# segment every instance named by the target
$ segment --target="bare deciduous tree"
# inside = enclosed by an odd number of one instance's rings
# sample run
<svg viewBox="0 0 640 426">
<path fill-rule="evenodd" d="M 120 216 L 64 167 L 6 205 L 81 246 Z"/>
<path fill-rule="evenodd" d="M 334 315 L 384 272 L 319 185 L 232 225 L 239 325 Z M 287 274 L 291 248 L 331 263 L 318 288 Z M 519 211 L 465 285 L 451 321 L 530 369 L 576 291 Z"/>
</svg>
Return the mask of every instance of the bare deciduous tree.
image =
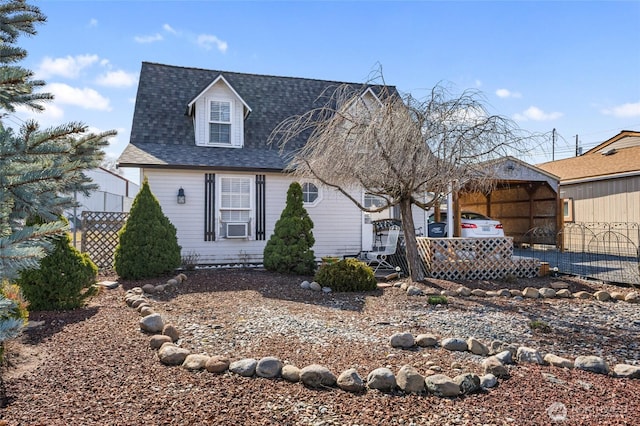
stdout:
<svg viewBox="0 0 640 426">
<path fill-rule="evenodd" d="M 489 162 L 523 147 L 528 137 L 510 120 L 502 116 L 489 114 L 480 93 L 475 91 L 466 91 L 455 97 L 442 85 L 435 86 L 423 102 L 409 95 L 401 95 L 392 87 L 385 85 L 381 73 L 378 78 L 383 84 L 367 84 L 360 86 L 345 84 L 323 95 L 326 100 L 321 107 L 283 121 L 271 134 L 270 143 L 278 143 L 282 152 L 291 156 L 288 168 L 296 177 L 314 179 L 341 192 L 363 211 L 378 212 L 396 205 L 400 208 L 406 246 L 406 254 L 412 281 L 422 281 L 425 277 L 420 264 L 411 206 L 415 205 L 425 210 L 441 202 L 444 196 L 463 187 L 468 190 L 489 190 L 495 181 L 492 167 L 486 166 Z M 369 209 L 352 195 L 360 190 L 385 199 L 384 205 Z M 292 149 L 287 143 L 299 141 L 301 137 L 307 137 L 306 143 L 300 149 Z"/>
</svg>

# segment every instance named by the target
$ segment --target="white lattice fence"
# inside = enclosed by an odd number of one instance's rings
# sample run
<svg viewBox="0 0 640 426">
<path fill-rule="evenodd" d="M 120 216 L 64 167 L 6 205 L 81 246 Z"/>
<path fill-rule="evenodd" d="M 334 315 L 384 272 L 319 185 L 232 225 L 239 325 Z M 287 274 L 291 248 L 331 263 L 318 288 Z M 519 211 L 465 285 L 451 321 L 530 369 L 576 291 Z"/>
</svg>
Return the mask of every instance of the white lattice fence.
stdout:
<svg viewBox="0 0 640 426">
<path fill-rule="evenodd" d="M 122 212 L 100 212 L 84 211 L 82 214 L 82 222 L 83 230 L 81 242 L 81 251 L 88 253 L 94 263 L 101 269 L 109 269 L 113 268 L 114 253 L 119 241 L 118 233 L 125 223 L 128 217 L 128 213 Z"/>
<path fill-rule="evenodd" d="M 436 238 L 418 237 L 418 250 L 427 268 L 428 273 L 432 278 L 452 280 L 478 280 L 503 278 L 511 275 L 519 277 L 533 277 L 538 275 L 540 268 L 540 260 L 532 258 L 513 256 L 513 239 L 509 237 L 501 238 Z"/>
</svg>

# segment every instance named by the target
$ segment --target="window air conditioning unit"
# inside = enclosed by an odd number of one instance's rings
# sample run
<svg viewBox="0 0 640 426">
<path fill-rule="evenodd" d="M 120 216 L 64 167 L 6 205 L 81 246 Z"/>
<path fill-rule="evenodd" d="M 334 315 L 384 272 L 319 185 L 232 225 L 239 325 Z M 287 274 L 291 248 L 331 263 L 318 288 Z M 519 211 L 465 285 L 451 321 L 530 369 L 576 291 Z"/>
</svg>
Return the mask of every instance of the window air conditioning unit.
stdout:
<svg viewBox="0 0 640 426">
<path fill-rule="evenodd" d="M 248 223 L 226 223 L 226 238 L 248 238 Z"/>
</svg>

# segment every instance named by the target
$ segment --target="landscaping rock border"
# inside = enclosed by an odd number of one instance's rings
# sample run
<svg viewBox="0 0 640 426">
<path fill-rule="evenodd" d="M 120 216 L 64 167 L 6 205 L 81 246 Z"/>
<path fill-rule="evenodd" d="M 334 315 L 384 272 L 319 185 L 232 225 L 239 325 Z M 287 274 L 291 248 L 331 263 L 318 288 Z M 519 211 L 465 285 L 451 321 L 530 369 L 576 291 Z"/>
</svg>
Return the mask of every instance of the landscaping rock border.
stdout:
<svg viewBox="0 0 640 426">
<path fill-rule="evenodd" d="M 180 274 L 165 284 L 137 287 L 127 291 L 124 298 L 127 305 L 140 313 L 140 330 L 150 334 L 149 346 L 156 351 L 160 362 L 169 366 L 181 366 L 190 371 L 204 370 L 218 374 L 228 371 L 244 377 L 280 378 L 293 383 L 300 382 L 311 388 L 337 387 L 345 391 L 359 393 L 368 389 L 389 392 L 399 389 L 405 393 L 430 394 L 441 397 L 455 397 L 495 387 L 498 383 L 498 378 L 509 379 L 511 365 L 530 363 L 567 368 L 575 368 L 594 373 L 629 379 L 640 379 L 640 366 L 617 364 L 612 370 L 603 358 L 593 355 L 583 355 L 576 357 L 574 361 L 549 353 L 543 355 L 536 349 L 494 341 L 487 345 L 474 338 L 447 337 L 439 341 L 435 335 L 422 334 L 415 337 L 409 332 L 396 333 L 390 337 L 390 346 L 403 349 L 411 349 L 417 347 L 441 347 L 450 351 L 467 351 L 486 358 L 482 361 L 484 376 L 480 377 L 473 373 L 462 373 L 453 378 L 437 373 L 437 366 L 431 366 L 427 376 L 421 376 L 413 366 L 405 365 L 395 375 L 388 367 L 381 367 L 373 370 L 363 379 L 354 368 L 347 369 L 337 377 L 323 365 L 313 364 L 300 369 L 296 366 L 285 364 L 276 357 L 270 356 L 259 359 L 245 358 L 231 362 L 226 356 L 211 356 L 204 354 L 191 354 L 190 351 L 179 346 L 179 331 L 171 324 L 165 323 L 161 315 L 154 312 L 149 300 L 145 295 L 162 292 L 188 280 L 185 274 Z M 539 288 L 528 287 L 524 290 L 476 291 L 462 285 L 456 292 L 441 292 L 442 295 L 454 296 L 542 298 L 567 297 L 560 294 L 565 289 Z M 614 294 L 600 291 L 593 295 L 586 292 L 571 294 L 573 298 L 591 298 L 602 302 L 622 300 L 631 303 L 640 303 L 639 293 L 632 291 L 626 295 Z M 317 289 L 305 281 L 300 287 L 327 292 L 331 290 Z M 397 285 L 409 293 L 412 286 L 401 283 Z M 411 295 L 420 296 L 425 292 L 411 291 Z"/>
</svg>

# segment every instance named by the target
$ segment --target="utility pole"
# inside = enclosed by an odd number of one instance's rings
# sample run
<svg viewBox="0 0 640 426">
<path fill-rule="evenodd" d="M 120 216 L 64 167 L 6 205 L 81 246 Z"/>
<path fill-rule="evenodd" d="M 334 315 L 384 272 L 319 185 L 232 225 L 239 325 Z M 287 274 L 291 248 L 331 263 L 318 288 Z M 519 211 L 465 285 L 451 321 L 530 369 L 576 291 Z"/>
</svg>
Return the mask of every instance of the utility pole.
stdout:
<svg viewBox="0 0 640 426">
<path fill-rule="evenodd" d="M 552 133 L 552 161 L 555 161 L 555 146 L 556 130 L 557 129 L 553 128 Z"/>
<path fill-rule="evenodd" d="M 579 144 L 578 135 L 576 135 L 575 138 L 575 155 L 576 157 L 580 155 L 579 150 Z"/>
</svg>

